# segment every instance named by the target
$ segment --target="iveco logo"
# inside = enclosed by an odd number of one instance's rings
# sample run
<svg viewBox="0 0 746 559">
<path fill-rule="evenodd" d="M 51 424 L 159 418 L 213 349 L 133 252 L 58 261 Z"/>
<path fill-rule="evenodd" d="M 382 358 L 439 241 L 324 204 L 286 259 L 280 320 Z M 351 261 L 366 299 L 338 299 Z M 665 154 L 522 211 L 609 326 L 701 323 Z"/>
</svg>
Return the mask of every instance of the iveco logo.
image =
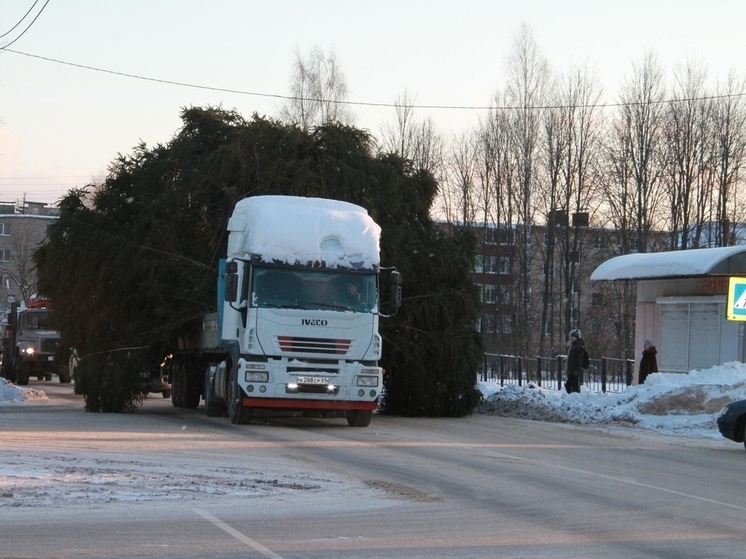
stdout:
<svg viewBox="0 0 746 559">
<path fill-rule="evenodd" d="M 327 326 L 328 322 L 327 320 L 323 319 L 302 319 L 302 325 L 307 326 Z"/>
</svg>

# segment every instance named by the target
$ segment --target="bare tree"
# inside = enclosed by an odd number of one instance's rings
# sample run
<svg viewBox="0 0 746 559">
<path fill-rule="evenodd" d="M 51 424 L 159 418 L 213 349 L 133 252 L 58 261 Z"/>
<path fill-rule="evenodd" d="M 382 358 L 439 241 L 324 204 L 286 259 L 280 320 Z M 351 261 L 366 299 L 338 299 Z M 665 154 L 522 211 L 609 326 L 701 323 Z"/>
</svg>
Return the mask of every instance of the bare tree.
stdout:
<svg viewBox="0 0 746 559">
<path fill-rule="evenodd" d="M 738 200 L 738 185 L 743 183 L 743 170 L 746 163 L 746 103 L 743 97 L 743 92 L 746 87 L 746 81 L 731 70 L 727 83 L 719 92 L 715 108 L 715 142 L 716 150 L 715 159 L 716 163 L 715 180 L 717 190 L 716 213 L 720 228 L 721 245 L 725 246 L 735 244 L 735 231 L 731 230 L 739 220 L 745 220 L 746 212 L 739 210 L 746 202 L 743 198 Z"/>
<path fill-rule="evenodd" d="M 674 98 L 667 103 L 663 132 L 665 164 L 663 182 L 671 207 L 671 212 L 668 216 L 672 247 L 684 249 L 700 246 L 702 233 L 712 202 L 711 198 L 713 190 L 712 178 L 712 103 L 705 95 L 706 72 L 701 64 L 689 62 L 684 71 L 675 73 L 672 94 Z"/>
<path fill-rule="evenodd" d="M 345 103 L 347 96 L 347 81 L 334 52 L 326 53 L 317 45 L 311 49 L 310 54 L 304 58 L 299 50 L 297 50 L 291 78 L 290 91 L 292 97 L 281 107 L 280 114 L 284 121 L 295 124 L 305 130 L 330 122 L 353 124 L 354 116 Z"/>
<path fill-rule="evenodd" d="M 663 131 L 665 90 L 662 70 L 655 55 L 647 53 L 641 65 L 633 65 L 633 76 L 625 82 L 621 95 L 619 113 L 613 122 L 608 143 L 607 180 L 604 194 L 609 206 L 609 218 L 615 225 L 619 233 L 622 253 L 647 251 L 650 243 L 649 234 L 652 228 L 658 225 L 658 213 L 663 193 L 661 186 L 662 161 L 661 144 Z"/>
<path fill-rule="evenodd" d="M 517 314 L 514 333 L 519 347 L 524 354 L 528 352 L 532 330 L 532 316 L 530 290 L 531 284 L 531 240 L 536 211 L 537 169 L 541 133 L 542 109 L 545 104 L 550 74 L 547 61 L 540 53 L 532 33 L 524 23 L 514 42 L 513 51 L 508 61 L 508 79 L 505 97 L 509 105 L 512 155 L 515 159 L 519 177 L 513 190 L 515 217 L 521 229 L 518 242 L 519 249 L 516 254 L 516 264 L 519 269 L 518 277 L 520 297 L 518 304 L 521 312 Z"/>
<path fill-rule="evenodd" d="M 395 111 L 395 119 L 393 123 L 386 123 L 382 126 L 380 151 L 395 153 L 412 162 L 415 169 L 424 170 L 431 173 L 440 183 L 446 180 L 444 167 L 445 149 L 443 137 L 432 119 L 417 120 L 414 104 L 417 99 L 406 91 L 394 102 Z"/>
</svg>

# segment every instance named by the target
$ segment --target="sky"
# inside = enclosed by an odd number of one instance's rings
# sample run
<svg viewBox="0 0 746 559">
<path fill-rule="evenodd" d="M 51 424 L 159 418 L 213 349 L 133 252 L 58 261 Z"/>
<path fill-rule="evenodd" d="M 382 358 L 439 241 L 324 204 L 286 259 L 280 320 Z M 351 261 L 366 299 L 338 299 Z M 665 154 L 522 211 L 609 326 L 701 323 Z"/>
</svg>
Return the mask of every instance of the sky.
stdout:
<svg viewBox="0 0 746 559">
<path fill-rule="evenodd" d="M 630 0 L 626 2 L 590 0 L 525 0 L 521 2 L 498 0 L 385 0 L 369 3 L 336 0 L 259 2 L 251 0 L 106 0 L 0 0 L 0 159 L 0 201 L 26 200 L 53 203 L 69 190 L 103 178 L 111 162 L 144 141 L 148 146 L 169 142 L 180 126 L 179 114 L 183 107 L 218 105 L 249 117 L 254 113 L 276 117 L 287 94 L 296 51 L 307 57 L 313 46 L 335 54 L 345 76 L 356 125 L 378 136 L 384 123 L 393 121 L 393 102 L 406 91 L 415 97 L 415 105 L 471 108 L 417 109 L 416 117 L 429 118 L 447 135 L 474 127 L 497 91 L 505 87 L 505 65 L 522 24 L 529 27 L 539 48 L 557 74 L 583 64 L 596 69 L 605 91 L 602 100 L 613 103 L 620 86 L 648 51 L 656 54 L 667 73 L 683 67 L 689 59 L 703 62 L 713 82 L 724 81 L 731 69 L 743 74 L 745 2 L 738 0 Z"/>
</svg>

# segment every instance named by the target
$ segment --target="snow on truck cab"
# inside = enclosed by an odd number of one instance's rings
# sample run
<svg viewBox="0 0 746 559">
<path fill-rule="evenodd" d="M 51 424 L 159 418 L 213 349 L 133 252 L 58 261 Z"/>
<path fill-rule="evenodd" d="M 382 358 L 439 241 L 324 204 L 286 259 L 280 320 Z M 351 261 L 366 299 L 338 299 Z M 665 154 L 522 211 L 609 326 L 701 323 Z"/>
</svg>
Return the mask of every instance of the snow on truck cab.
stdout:
<svg viewBox="0 0 746 559">
<path fill-rule="evenodd" d="M 197 408 L 202 395 L 208 416 L 227 415 L 234 424 L 248 423 L 256 409 L 289 410 L 328 417 L 343 416 L 351 426 L 367 427 L 381 395 L 384 374 L 377 361 L 381 358 L 379 275 L 381 271 L 379 255 L 380 228 L 362 207 L 342 201 L 285 196 L 256 196 L 239 201 L 228 223 L 228 250 L 218 274 L 218 311 L 203 318 L 201 333 L 183 341 L 172 360 L 171 395 L 175 407 Z M 391 315 L 400 305 L 400 281 L 398 272 L 390 267 Z"/>
</svg>

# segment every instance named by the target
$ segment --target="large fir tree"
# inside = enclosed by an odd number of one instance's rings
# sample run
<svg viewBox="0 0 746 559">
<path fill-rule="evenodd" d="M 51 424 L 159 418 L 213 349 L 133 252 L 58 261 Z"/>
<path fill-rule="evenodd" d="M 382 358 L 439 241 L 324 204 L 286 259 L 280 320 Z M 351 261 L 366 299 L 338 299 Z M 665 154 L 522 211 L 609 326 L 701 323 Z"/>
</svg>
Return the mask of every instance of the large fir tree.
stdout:
<svg viewBox="0 0 746 559">
<path fill-rule="evenodd" d="M 467 232 L 443 234 L 428 217 L 439 186 L 430 174 L 413 169 L 409 162 L 392 155 L 374 156 L 369 133 L 348 126 L 329 125 L 308 132 L 256 116 L 247 121 L 234 112 L 213 108 L 184 109 L 182 127 L 168 145 L 138 146 L 131 155 L 118 157 L 102 185 L 93 192 L 73 190 L 60 202 L 61 216 L 49 229 L 48 238 L 35 254 L 40 290 L 54 301 L 56 322 L 68 347 L 75 347 L 83 358 L 76 379 L 76 391 L 85 395 L 88 411 L 129 411 L 138 405 L 136 374 L 176 344 L 178 336 L 194 326 L 197 318 L 215 308 L 217 262 L 226 250 L 226 225 L 236 201 L 249 195 L 280 194 L 342 199 L 365 207 L 382 228 L 382 263 L 399 268 L 404 279 L 404 305 L 396 317 L 382 320 L 387 391 L 382 410 L 400 415 L 461 416 L 471 413 L 479 398 L 474 384 L 481 354 L 480 340 L 474 329 L 479 301 L 469 275 L 475 249 L 474 236 Z"/>
</svg>

